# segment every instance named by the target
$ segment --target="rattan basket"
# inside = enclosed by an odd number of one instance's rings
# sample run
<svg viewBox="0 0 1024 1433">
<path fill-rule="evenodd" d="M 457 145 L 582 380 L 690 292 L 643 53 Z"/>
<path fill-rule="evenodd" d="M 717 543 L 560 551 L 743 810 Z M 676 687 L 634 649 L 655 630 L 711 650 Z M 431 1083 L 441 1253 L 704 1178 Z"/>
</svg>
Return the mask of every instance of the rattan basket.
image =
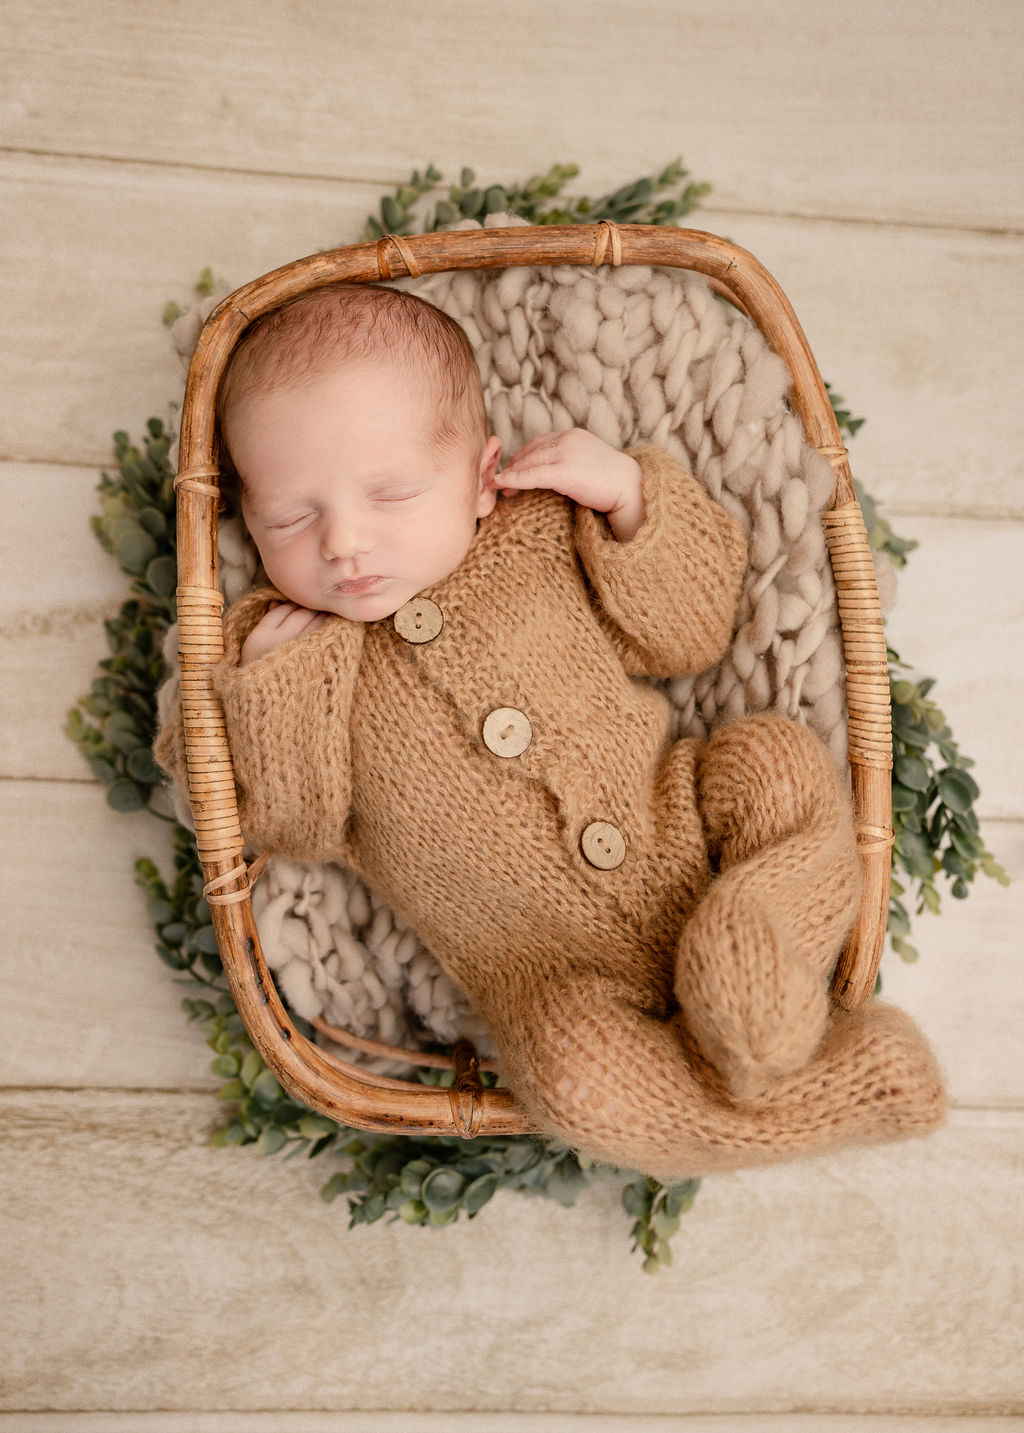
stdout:
<svg viewBox="0 0 1024 1433">
<path fill-rule="evenodd" d="M 383 1076 L 330 1053 L 299 1032 L 282 1002 L 264 960 L 250 902 L 257 867 L 244 861 L 230 749 L 210 673 L 223 654 L 222 599 L 217 582 L 218 455 L 215 404 L 218 386 L 235 345 L 251 322 L 305 290 L 337 282 L 371 282 L 441 271 L 532 265 L 642 264 L 696 270 L 749 316 L 792 375 L 790 402 L 809 442 L 832 463 L 836 487 L 823 520 L 836 588 L 846 667 L 849 762 L 864 880 L 860 912 L 832 980 L 833 1000 L 851 1011 L 873 991 L 886 927 L 891 849 L 891 737 L 888 668 L 881 612 L 867 536 L 831 403 L 799 322 L 778 284 L 749 253 L 710 234 L 692 230 L 597 224 L 461 230 L 354 245 L 300 259 L 239 288 L 212 313 L 199 338 L 190 366 L 182 416 L 177 487 L 179 653 L 190 800 L 212 917 L 230 989 L 254 1046 L 288 1092 L 304 1104 L 345 1125 L 372 1130 L 437 1135 L 519 1134 L 534 1128 L 507 1088 L 482 1088 L 475 1053 L 464 1041 L 454 1051 L 455 1085 L 447 1089 Z"/>
</svg>

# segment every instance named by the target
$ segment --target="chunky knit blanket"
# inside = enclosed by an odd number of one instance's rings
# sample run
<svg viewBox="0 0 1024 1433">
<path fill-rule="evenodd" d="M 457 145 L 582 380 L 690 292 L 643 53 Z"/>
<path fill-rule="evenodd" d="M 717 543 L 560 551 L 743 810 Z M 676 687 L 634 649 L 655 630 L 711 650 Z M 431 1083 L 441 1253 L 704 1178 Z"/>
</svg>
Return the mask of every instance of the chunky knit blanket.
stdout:
<svg viewBox="0 0 1024 1433">
<path fill-rule="evenodd" d="M 835 597 L 820 519 L 834 481 L 829 464 L 804 442 L 799 422 L 787 407 L 788 372 L 747 319 L 714 295 L 701 276 L 634 265 L 617 269 L 527 268 L 435 275 L 402 283 L 461 322 L 476 349 L 492 426 L 508 456 L 536 435 L 555 429 L 584 426 L 618 448 L 651 440 L 682 461 L 748 534 L 750 559 L 734 642 L 724 659 L 709 671 L 668 684 L 679 736 L 705 737 L 720 719 L 773 708 L 816 729 L 842 768 L 846 749 L 842 654 Z M 458 990 L 417 937 L 352 873 L 333 866 L 311 867 L 275 856 L 254 893 L 253 904 L 266 956 L 292 1009 L 306 1019 L 318 1016 L 355 1034 L 395 1045 L 420 1037 L 449 1043 L 466 1034 L 488 1053 L 488 1035 Z M 236 516 L 220 524 L 221 583 L 229 603 L 250 589 L 259 559 Z M 204 315 L 196 311 L 179 320 L 172 334 L 180 353 L 187 358 Z M 172 674 L 161 693 L 161 721 L 168 717 L 178 686 L 173 628 L 166 648 Z M 510 216 L 490 216 L 487 225 L 515 225 Z M 179 797 L 178 816 L 190 822 Z"/>
</svg>

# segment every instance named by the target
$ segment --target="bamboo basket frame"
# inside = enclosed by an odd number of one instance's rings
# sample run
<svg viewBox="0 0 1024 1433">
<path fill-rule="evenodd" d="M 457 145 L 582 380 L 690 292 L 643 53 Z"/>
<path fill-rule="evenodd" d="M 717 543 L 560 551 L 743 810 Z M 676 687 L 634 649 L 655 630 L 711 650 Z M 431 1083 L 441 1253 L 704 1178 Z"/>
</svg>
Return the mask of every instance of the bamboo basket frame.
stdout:
<svg viewBox="0 0 1024 1433">
<path fill-rule="evenodd" d="M 186 755 L 191 804 L 211 915 L 230 989 L 254 1046 L 286 1090 L 298 1100 L 344 1125 L 377 1131 L 439 1135 L 520 1134 L 534 1129 L 507 1088 L 481 1088 L 477 1055 L 466 1041 L 452 1053 L 456 1084 L 449 1089 L 385 1077 L 334 1056 L 299 1032 L 281 1001 L 261 951 L 249 895 L 264 858 L 246 866 L 224 717 L 212 686 L 212 668 L 223 656 L 222 598 L 217 581 L 218 447 L 215 417 L 216 392 L 234 347 L 252 321 L 308 289 L 340 282 L 370 282 L 441 271 L 531 265 L 639 264 L 683 268 L 701 273 L 754 322 L 793 375 L 789 399 L 809 442 L 833 464 L 835 488 L 823 521 L 836 586 L 846 669 L 850 768 L 864 884 L 860 911 L 832 979 L 832 999 L 845 1010 L 856 1010 L 874 988 L 887 923 L 891 845 L 891 733 L 889 679 L 882 617 L 867 536 L 833 410 L 807 340 L 782 289 L 751 253 L 702 231 L 603 222 L 597 225 L 538 226 L 434 233 L 353 245 L 299 259 L 236 290 L 209 316 L 191 359 L 182 416 L 177 496 L 179 642 Z M 373 1050 L 373 1043 L 351 1039 L 346 1043 Z"/>
</svg>

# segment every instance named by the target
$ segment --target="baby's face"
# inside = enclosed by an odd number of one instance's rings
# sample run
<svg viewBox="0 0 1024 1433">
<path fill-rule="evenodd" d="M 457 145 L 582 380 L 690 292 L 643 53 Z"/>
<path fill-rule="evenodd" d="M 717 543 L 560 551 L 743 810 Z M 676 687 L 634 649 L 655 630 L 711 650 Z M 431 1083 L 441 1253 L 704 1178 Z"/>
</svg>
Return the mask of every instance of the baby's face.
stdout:
<svg viewBox="0 0 1024 1433">
<path fill-rule="evenodd" d="M 482 454 L 469 437 L 457 448 L 441 448 L 431 441 L 436 423 L 428 395 L 406 372 L 379 360 L 344 364 L 307 384 L 242 398 L 229 415 L 226 438 L 243 483 L 242 512 L 270 580 L 291 602 L 363 622 L 384 619 L 425 589 L 447 577 L 463 561 L 481 519 L 494 508 L 493 476 L 499 445 L 491 438 Z"/>
</svg>

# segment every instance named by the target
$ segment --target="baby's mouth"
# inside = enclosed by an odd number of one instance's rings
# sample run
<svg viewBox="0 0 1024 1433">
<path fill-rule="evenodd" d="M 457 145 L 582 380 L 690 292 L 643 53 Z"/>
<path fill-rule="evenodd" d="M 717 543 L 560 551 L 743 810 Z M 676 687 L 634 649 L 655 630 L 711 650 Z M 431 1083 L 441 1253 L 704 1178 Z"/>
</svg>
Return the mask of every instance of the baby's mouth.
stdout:
<svg viewBox="0 0 1024 1433">
<path fill-rule="evenodd" d="M 336 583 L 331 590 L 340 595 L 360 595 L 373 589 L 384 581 L 384 577 L 373 575 Z"/>
</svg>

